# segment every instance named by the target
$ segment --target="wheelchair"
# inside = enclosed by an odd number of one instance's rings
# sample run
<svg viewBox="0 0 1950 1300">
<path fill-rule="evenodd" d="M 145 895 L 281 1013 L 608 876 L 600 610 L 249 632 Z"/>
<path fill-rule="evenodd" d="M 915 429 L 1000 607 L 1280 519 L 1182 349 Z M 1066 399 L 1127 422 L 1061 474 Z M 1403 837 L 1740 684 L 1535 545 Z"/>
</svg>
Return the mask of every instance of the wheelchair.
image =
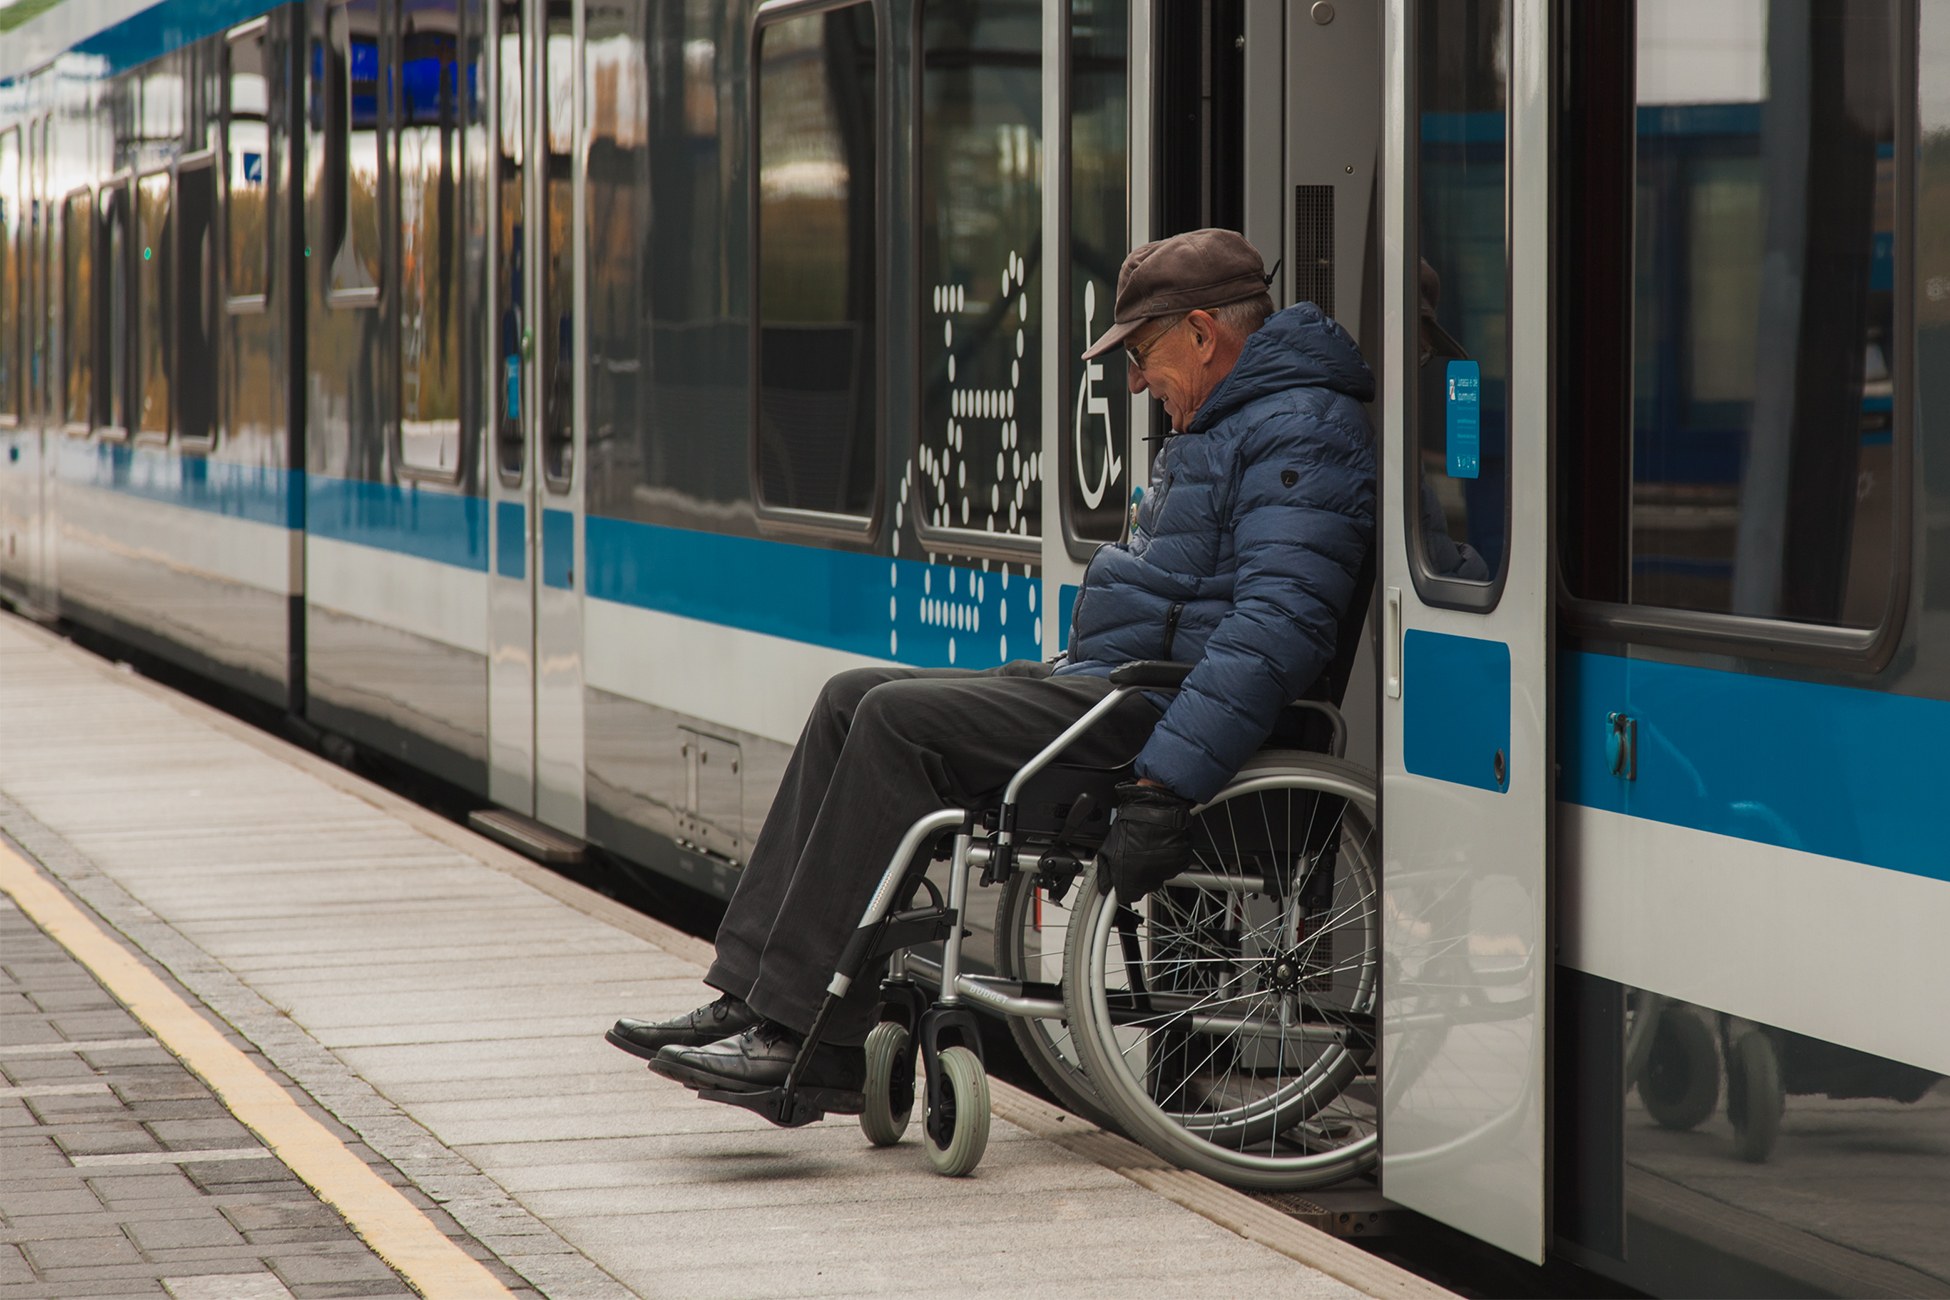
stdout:
<svg viewBox="0 0 1950 1300">
<path fill-rule="evenodd" d="M 1328 730 L 1326 749 L 1262 748 L 1215 798 L 1195 810 L 1193 867 L 1132 904 L 1095 884 L 1095 854 L 1109 823 L 1113 787 L 1130 772 L 1063 765 L 1062 752 L 1130 693 L 1176 690 L 1191 665 L 1133 662 L 1111 673 L 1113 691 L 1015 773 L 993 808 L 939 810 L 915 822 L 893 856 L 828 986 L 825 1001 L 783 1086 L 757 1093 L 701 1092 L 791 1128 L 855 1106 L 799 1082 L 837 1002 L 884 957 L 881 1022 L 869 1035 L 861 1128 L 876 1146 L 900 1142 L 919 1100 L 926 1153 L 937 1172 L 958 1177 L 977 1168 L 987 1144 L 991 1108 L 975 1008 L 1003 1014 L 1033 1067 L 1062 1101 L 1089 1119 L 1121 1129 L 1172 1162 L 1241 1188 L 1288 1191 L 1337 1181 L 1371 1167 L 1377 1155 L 1376 1016 L 1380 991 L 1379 849 L 1374 776 L 1339 757 L 1346 732 L 1332 703 L 1299 700 L 1282 717 L 1285 736 Z M 1001 886 L 995 975 L 961 969 L 971 874 Z M 944 854 L 950 865 L 946 897 L 926 872 Z M 941 942 L 938 969 L 911 950 Z M 1058 928 L 1064 934 L 1059 971 L 1048 939 Z M 916 1055 L 926 1082 L 916 1098 Z"/>
</svg>

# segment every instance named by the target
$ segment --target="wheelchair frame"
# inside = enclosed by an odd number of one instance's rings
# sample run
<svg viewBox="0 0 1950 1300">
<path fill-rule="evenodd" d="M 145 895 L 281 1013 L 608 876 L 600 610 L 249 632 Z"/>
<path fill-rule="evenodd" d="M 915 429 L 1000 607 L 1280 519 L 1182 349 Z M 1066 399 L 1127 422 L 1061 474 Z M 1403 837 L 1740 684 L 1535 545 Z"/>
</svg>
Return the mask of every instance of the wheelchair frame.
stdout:
<svg viewBox="0 0 1950 1300">
<path fill-rule="evenodd" d="M 1068 1013 L 1062 999 L 1027 995 L 1024 982 L 963 971 L 962 945 L 971 871 L 982 869 L 984 886 L 1025 870 L 1065 883 L 1050 896 L 1059 902 L 1079 879 L 1094 873 L 1096 857 L 1067 851 L 1068 824 L 1048 846 L 1026 847 L 1018 842 L 1020 809 L 1027 786 L 1117 705 L 1136 692 L 1178 690 L 1193 665 L 1150 661 L 1123 665 L 1110 675 L 1113 689 L 1023 765 L 1006 785 L 989 834 L 986 810 L 945 808 L 920 818 L 906 831 L 840 958 L 821 1005 L 782 1086 L 758 1091 L 700 1090 L 699 1096 L 752 1110 L 781 1127 L 798 1127 L 837 1112 L 851 1111 L 854 1096 L 802 1085 L 803 1076 L 833 1012 L 863 971 L 882 956 L 892 959 L 883 987 L 882 1031 L 898 1025 L 902 1036 L 868 1051 L 891 1050 L 890 1119 L 881 1124 L 895 1141 L 912 1105 L 913 1055 L 920 1052 L 927 1082 L 924 1124 L 930 1155 L 939 1171 L 955 1176 L 971 1171 L 985 1147 L 989 1115 L 984 1083 L 978 1116 L 960 1117 L 979 1125 L 979 1135 L 956 1143 L 957 1101 L 943 1055 L 957 1047 L 973 1054 L 975 1070 L 985 1069 L 974 1006 L 1017 1018 L 1061 1019 Z M 934 941 L 943 942 L 938 995 L 931 999 L 907 970 L 907 950 Z M 1346 727 L 1337 707 L 1324 701 L 1300 700 L 1294 705 L 1321 714 L 1330 728 L 1330 753 L 1337 758 L 1345 749 Z M 947 835 L 953 836 L 947 898 L 924 873 L 936 855 L 926 851 Z M 1175 878 L 1176 882 L 1225 886 L 1230 880 L 1192 871 Z M 924 890 L 930 896 L 927 905 L 895 909 Z M 883 1141 L 863 1118 L 871 1139 Z"/>
</svg>

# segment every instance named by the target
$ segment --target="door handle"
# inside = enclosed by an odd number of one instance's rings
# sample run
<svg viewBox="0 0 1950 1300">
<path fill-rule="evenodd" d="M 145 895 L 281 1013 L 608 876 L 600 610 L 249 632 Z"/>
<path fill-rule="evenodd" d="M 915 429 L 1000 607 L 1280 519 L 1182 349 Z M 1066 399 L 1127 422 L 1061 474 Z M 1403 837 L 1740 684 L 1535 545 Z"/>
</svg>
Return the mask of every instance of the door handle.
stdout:
<svg viewBox="0 0 1950 1300">
<path fill-rule="evenodd" d="M 1402 694 L 1402 599 L 1400 587 L 1390 587 L 1386 589 L 1384 627 L 1384 663 L 1383 668 L 1384 688 L 1387 698 L 1400 699 Z"/>
</svg>

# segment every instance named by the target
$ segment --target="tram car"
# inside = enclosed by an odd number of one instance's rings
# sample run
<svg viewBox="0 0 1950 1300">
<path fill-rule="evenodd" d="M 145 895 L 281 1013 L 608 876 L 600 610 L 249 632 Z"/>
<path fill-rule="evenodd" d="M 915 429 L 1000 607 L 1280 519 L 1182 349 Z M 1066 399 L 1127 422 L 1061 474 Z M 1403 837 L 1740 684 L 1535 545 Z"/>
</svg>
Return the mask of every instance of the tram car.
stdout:
<svg viewBox="0 0 1950 1300">
<path fill-rule="evenodd" d="M 1159 423 L 1112 363 L 1076 360 L 1108 320 L 1118 262 L 1139 241 L 1208 224 L 1240 229 L 1266 252 L 1276 302 L 1314 300 L 1351 330 L 1378 372 L 1383 515 L 1370 628 L 1346 706 L 1349 756 L 1377 773 L 1382 829 L 1377 1178 L 1388 1198 L 1534 1261 L 1553 1255 L 1658 1294 L 1949 1294 L 1950 980 L 1935 954 L 1950 914 L 1937 725 L 1950 717 L 1949 533 L 1950 387 L 1950 12 L 1922 0 L 1346 0 L 1340 3 L 966 0 L 58 0 L 0 8 L 0 598 L 171 663 L 470 794 L 496 833 L 536 854 L 588 844 L 637 871 L 728 895 L 819 682 L 863 661 L 978 667 L 1057 654 L 1091 550 L 1122 535 Z"/>
</svg>

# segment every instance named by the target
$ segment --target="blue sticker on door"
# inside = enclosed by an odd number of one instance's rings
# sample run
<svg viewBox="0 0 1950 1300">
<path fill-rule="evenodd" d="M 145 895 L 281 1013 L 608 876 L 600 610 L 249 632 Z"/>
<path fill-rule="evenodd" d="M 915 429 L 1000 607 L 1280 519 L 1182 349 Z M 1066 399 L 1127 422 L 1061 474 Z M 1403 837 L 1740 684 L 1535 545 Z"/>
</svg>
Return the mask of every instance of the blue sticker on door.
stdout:
<svg viewBox="0 0 1950 1300">
<path fill-rule="evenodd" d="M 1509 647 L 1504 643 L 1410 629 L 1405 633 L 1403 652 L 1403 763 L 1408 773 L 1500 793 L 1508 791 L 1510 776 L 1511 679 Z"/>
<path fill-rule="evenodd" d="M 1481 465 L 1481 415 L 1482 401 L 1480 367 L 1474 360 L 1452 360 L 1447 363 L 1445 408 L 1446 420 L 1447 472 L 1450 478 L 1473 479 L 1479 477 Z"/>
</svg>

